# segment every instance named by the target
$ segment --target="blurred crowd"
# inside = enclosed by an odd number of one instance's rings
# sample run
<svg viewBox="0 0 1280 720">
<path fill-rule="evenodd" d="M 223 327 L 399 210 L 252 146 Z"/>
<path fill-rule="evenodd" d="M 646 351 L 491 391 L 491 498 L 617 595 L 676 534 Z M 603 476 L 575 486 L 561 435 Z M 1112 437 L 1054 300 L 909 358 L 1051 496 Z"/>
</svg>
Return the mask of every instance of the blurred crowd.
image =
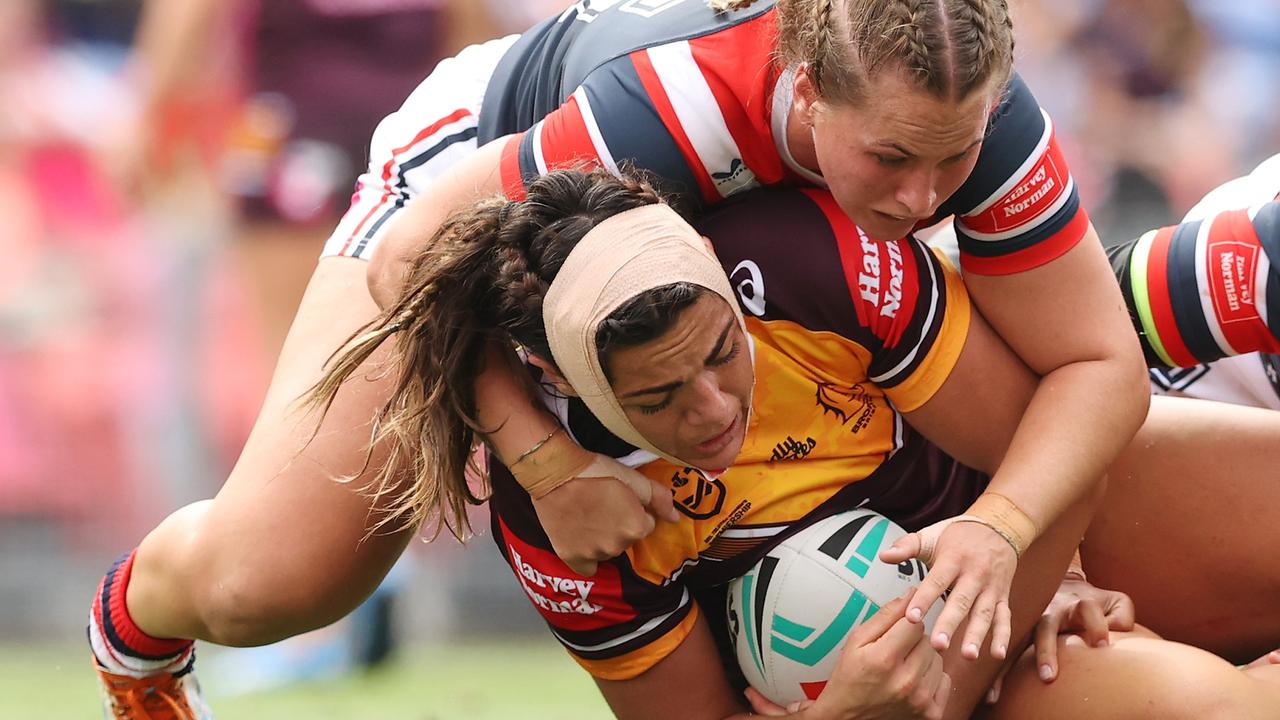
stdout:
<svg viewBox="0 0 1280 720">
<path fill-rule="evenodd" d="M 475 41 L 522 29 L 567 3 L 559 0 L 2 0 L 0 9 L 0 257 L 0 544 L 7 552 L 23 539 L 16 527 L 45 543 L 40 552 L 102 559 L 135 541 L 169 509 L 216 492 L 252 423 L 272 365 L 320 248 L 345 204 L 373 127 L 442 58 Z M 1105 241 L 1119 241 L 1177 218 L 1206 191 L 1280 149 L 1280 0 L 1013 0 L 1020 71 L 1053 117 L 1085 202 Z"/>
</svg>

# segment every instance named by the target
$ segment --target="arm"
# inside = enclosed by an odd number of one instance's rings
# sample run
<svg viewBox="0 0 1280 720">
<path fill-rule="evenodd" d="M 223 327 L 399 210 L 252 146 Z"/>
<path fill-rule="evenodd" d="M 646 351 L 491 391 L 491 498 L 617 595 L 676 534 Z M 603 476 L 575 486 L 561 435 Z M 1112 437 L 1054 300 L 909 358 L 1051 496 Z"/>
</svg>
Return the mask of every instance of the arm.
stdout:
<svg viewBox="0 0 1280 720">
<path fill-rule="evenodd" d="M 569 480 L 547 494 L 535 498 L 535 507 L 558 554 L 580 573 L 593 575 L 597 561 L 617 555 L 653 530 L 655 517 L 675 521 L 670 493 L 659 484 L 609 458 L 585 451 L 562 434 L 521 463 L 521 471 L 534 471 L 541 477 L 557 476 Z M 398 293 L 411 258 L 452 212 L 485 197 L 503 192 L 498 165 L 505 139 L 487 144 L 452 167 L 410 200 L 374 253 L 368 269 L 368 285 L 381 306 L 388 306 Z M 492 347 L 483 371 L 477 378 L 477 412 L 481 427 L 494 430 L 485 436 L 489 445 L 504 463 L 512 463 L 558 427 L 554 418 L 533 406 L 525 387 L 513 368 L 519 367 L 510 349 Z"/>
<path fill-rule="evenodd" d="M 1083 240 L 1061 257 L 1035 269 L 1008 275 L 967 275 L 965 281 L 974 302 L 994 330 L 1040 378 L 990 488 L 1011 498 L 1042 528 L 1051 523 L 1097 479 L 1128 442 L 1144 420 L 1149 401 L 1149 385 L 1145 365 L 1122 298 L 1095 232 L 1090 227 Z"/>
<path fill-rule="evenodd" d="M 827 685 L 814 703 L 802 703 L 803 708 L 789 714 L 781 708 L 756 700 L 757 709 L 766 715 L 804 720 L 876 718 L 940 718 L 950 690 L 950 680 L 942 671 L 942 659 L 928 644 L 920 626 L 905 620 L 906 601 L 899 597 L 851 633 Z M 731 690 L 706 621 L 699 617 L 691 632 L 673 652 L 649 670 L 630 680 L 596 680 L 599 688 L 619 720 L 678 717 L 687 720 L 744 720 L 755 716 L 745 710 L 742 700 Z"/>
</svg>

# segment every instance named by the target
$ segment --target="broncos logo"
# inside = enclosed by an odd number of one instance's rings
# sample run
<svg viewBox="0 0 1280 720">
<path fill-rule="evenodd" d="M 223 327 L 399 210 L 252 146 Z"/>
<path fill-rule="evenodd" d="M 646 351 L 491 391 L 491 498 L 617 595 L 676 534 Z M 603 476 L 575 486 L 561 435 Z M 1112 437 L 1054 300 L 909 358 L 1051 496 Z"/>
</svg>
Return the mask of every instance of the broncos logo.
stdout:
<svg viewBox="0 0 1280 720">
<path fill-rule="evenodd" d="M 863 387 L 859 383 L 847 388 L 830 383 L 818 383 L 815 402 L 823 409 L 823 414 L 832 413 L 840 420 L 842 425 L 847 425 L 853 421 L 851 432 L 856 433 L 863 429 L 875 414 L 876 407 Z"/>
</svg>

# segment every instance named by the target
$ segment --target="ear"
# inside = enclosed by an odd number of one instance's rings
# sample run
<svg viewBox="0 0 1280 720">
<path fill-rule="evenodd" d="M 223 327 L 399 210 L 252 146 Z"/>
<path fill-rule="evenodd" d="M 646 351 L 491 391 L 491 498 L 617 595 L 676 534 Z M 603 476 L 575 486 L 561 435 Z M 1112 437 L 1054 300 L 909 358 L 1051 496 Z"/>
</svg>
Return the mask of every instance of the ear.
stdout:
<svg viewBox="0 0 1280 720">
<path fill-rule="evenodd" d="M 578 397 L 577 393 L 567 381 L 559 372 L 555 364 L 533 353 L 528 353 L 527 359 L 530 364 L 540 369 L 544 373 L 543 382 L 549 382 L 560 393 L 567 397 Z"/>
<path fill-rule="evenodd" d="M 793 104 L 797 118 L 808 125 L 812 125 L 814 117 L 821 99 L 814 81 L 809 71 L 808 63 L 800 63 L 797 67 L 794 79 L 793 94 Z"/>
</svg>

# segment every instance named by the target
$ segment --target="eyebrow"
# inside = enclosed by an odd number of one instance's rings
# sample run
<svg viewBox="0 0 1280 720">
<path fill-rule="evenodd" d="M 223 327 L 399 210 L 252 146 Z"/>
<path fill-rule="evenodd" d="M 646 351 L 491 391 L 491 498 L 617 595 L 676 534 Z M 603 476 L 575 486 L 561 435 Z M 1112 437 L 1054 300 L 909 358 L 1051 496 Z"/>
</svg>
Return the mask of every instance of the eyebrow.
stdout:
<svg viewBox="0 0 1280 720">
<path fill-rule="evenodd" d="M 683 385 L 685 381 L 681 380 L 658 386 L 651 387 L 624 394 L 620 398 L 631 398 L 639 396 L 671 392 Z M 705 359 L 703 364 L 709 364 L 715 360 L 722 350 L 735 321 L 735 317 L 730 319 L 720 334 L 715 346 Z"/>
<path fill-rule="evenodd" d="M 886 148 L 896 151 L 908 157 L 915 157 L 916 154 L 906 149 L 896 142 L 886 141 L 881 141 L 880 146 Z M 984 138 L 978 138 L 971 143 L 962 151 L 950 157 L 958 157 L 964 154 L 982 142 Z"/>
</svg>

